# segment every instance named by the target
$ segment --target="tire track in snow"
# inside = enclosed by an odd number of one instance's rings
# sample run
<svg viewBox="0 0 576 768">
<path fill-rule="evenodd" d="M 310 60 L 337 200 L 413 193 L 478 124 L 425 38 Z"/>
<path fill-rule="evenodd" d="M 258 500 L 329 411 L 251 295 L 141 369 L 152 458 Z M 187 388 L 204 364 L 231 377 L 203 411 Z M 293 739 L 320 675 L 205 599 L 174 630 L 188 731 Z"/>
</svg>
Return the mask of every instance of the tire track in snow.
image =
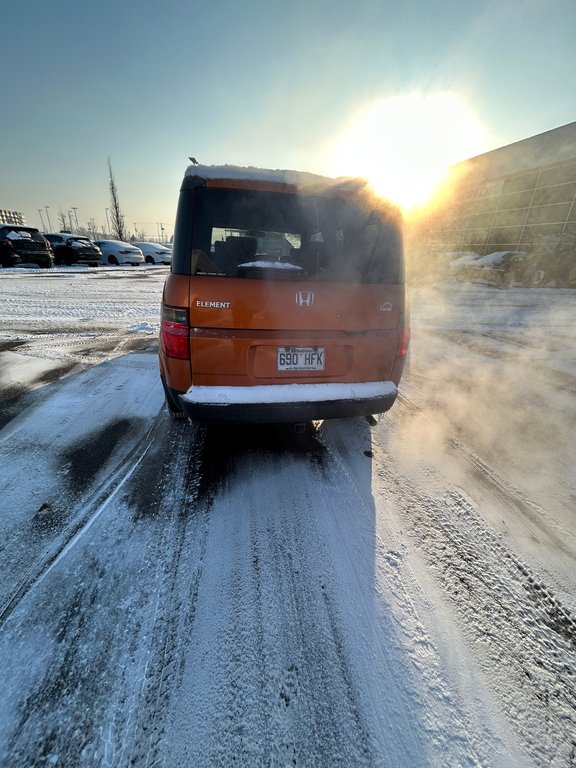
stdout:
<svg viewBox="0 0 576 768">
<path fill-rule="evenodd" d="M 447 440 L 449 446 L 467 461 L 479 478 L 489 485 L 509 509 L 518 517 L 527 519 L 538 532 L 541 538 L 576 564 L 576 554 L 573 547 L 562 538 L 562 533 L 555 530 L 551 527 L 551 521 L 544 508 L 530 499 L 523 493 L 503 478 L 463 443 L 457 439 L 452 437 Z"/>
<path fill-rule="evenodd" d="M 460 439 L 447 434 L 443 439 L 447 450 L 452 452 L 465 461 L 475 477 L 500 501 L 504 504 L 526 530 L 541 543 L 545 544 L 551 552 L 558 553 L 568 568 L 576 564 L 576 553 L 572 544 L 552 517 L 545 509 L 503 477 L 498 471 L 484 461 L 467 445 Z M 411 400 L 403 395 L 399 395 L 398 400 L 410 413 L 426 419 L 428 424 L 433 425 L 433 419 Z"/>
<path fill-rule="evenodd" d="M 30 565 L 13 590 L 0 606 L 0 631 L 22 600 L 38 586 L 51 569 L 58 563 L 89 529 L 93 523 L 113 499 L 117 493 L 131 476 L 146 454 L 152 442 L 154 429 L 158 419 L 153 424 L 108 477 L 96 488 L 91 491 L 92 500 L 77 513 L 72 515 L 72 522 L 53 539 L 49 547 Z"/>
<path fill-rule="evenodd" d="M 341 618 L 330 594 L 332 587 L 331 566 L 315 523 L 315 513 L 321 501 L 323 461 L 319 456 L 278 451 L 275 439 L 260 446 L 248 437 L 246 448 L 233 456 L 217 475 L 221 480 L 213 502 L 203 574 L 199 590 L 197 618 L 184 653 L 184 676 L 177 692 L 173 694 L 171 723 L 166 735 L 167 763 L 205 766 L 238 764 L 284 766 L 379 765 L 367 734 L 348 652 L 340 636 Z"/>
<path fill-rule="evenodd" d="M 453 608 L 455 621 L 462 629 L 485 677 L 490 683 L 510 721 L 520 735 L 538 766 L 569 766 L 574 765 L 576 722 L 576 622 L 550 590 L 530 573 L 530 569 L 508 549 L 499 536 L 489 529 L 473 504 L 456 488 L 447 486 L 430 467 L 420 462 L 419 471 L 410 476 L 404 474 L 393 456 L 380 446 L 386 458 L 387 470 L 379 470 L 379 484 L 397 497 L 404 528 L 421 551 L 426 562 Z M 426 490 L 414 479 L 423 475 L 426 479 Z"/>
<path fill-rule="evenodd" d="M 132 765 L 145 766 L 158 765 L 165 717 L 171 694 L 180 673 L 180 648 L 194 620 L 195 591 L 201 578 L 207 515 L 196 511 L 199 482 L 195 430 L 174 424 L 170 439 L 164 439 L 169 418 L 164 409 L 154 425 L 151 447 L 116 490 L 97 519 L 88 521 L 96 537 L 80 536 L 29 594 L 30 608 L 7 624 L 4 633 L 21 634 L 21 625 L 33 624 L 47 639 L 52 631 L 58 639 L 47 642 L 48 655 L 23 691 L 16 690 L 18 719 L 5 741 L 0 759 L 14 768 L 54 761 L 84 767 Z M 44 595 L 35 596 L 40 591 L 52 596 L 54 610 L 47 611 Z M 52 585 L 59 584 L 57 605 Z"/>
<path fill-rule="evenodd" d="M 369 647 L 361 648 L 365 639 L 355 641 L 356 657 L 376 659 L 374 669 L 365 672 L 363 691 L 370 701 L 369 707 L 377 723 L 376 731 L 382 741 L 382 734 L 389 734 L 388 741 L 384 740 L 378 752 L 407 765 L 421 764 L 423 754 L 428 754 L 431 766 L 439 764 L 465 766 L 492 765 L 514 766 L 521 765 L 509 756 L 502 762 L 493 754 L 502 734 L 497 730 L 492 730 L 469 713 L 462 710 L 462 703 L 449 681 L 433 637 L 423 622 L 419 606 L 426 601 L 418 581 L 410 571 L 404 557 L 404 547 L 388 523 L 389 511 L 396 503 L 395 495 L 357 479 L 366 473 L 367 457 L 372 457 L 370 435 L 362 441 L 367 450 L 358 451 L 358 441 L 351 440 L 353 430 L 358 431 L 360 420 L 331 423 L 325 433 L 326 443 L 340 465 L 340 474 L 356 486 L 360 498 L 351 515 L 344 514 L 333 504 L 334 529 L 340 540 L 339 560 L 345 559 L 350 593 L 355 595 L 357 625 L 365 627 L 363 635 L 370 638 Z M 406 711 L 412 713 L 412 727 L 407 730 L 399 717 L 394 728 L 391 712 L 381 704 L 386 697 L 403 703 Z M 374 551 L 373 573 L 365 573 L 355 553 L 362 548 Z M 377 450 L 368 473 L 393 471 Z M 356 538 L 365 540 L 364 548 L 356 540 L 352 547 L 350 525 L 354 525 Z M 400 744 L 403 758 L 395 757 Z M 378 470 L 381 463 L 387 468 Z"/>
<path fill-rule="evenodd" d="M 173 692 L 183 674 L 181 649 L 194 624 L 199 589 L 201 584 L 210 516 L 210 503 L 201 498 L 201 461 L 199 457 L 204 435 L 204 428 L 174 421 L 165 413 L 165 424 L 169 424 L 170 440 L 162 448 L 169 451 L 157 472 L 158 484 L 154 486 L 155 495 L 151 498 L 146 489 L 140 494 L 140 511 L 135 511 L 135 519 L 152 514 L 159 519 L 159 540 L 149 545 L 159 555 L 154 557 L 154 575 L 151 581 L 158 585 L 153 610 L 141 632 L 140 648 L 137 663 L 123 681 L 118 693 L 120 704 L 114 711 L 115 717 L 108 726 L 115 749 L 105 764 L 111 768 L 117 765 L 157 766 L 163 763 L 162 749 L 166 720 Z M 126 720 L 125 712 L 136 716 Z M 135 686 L 134 679 L 141 681 Z"/>
</svg>

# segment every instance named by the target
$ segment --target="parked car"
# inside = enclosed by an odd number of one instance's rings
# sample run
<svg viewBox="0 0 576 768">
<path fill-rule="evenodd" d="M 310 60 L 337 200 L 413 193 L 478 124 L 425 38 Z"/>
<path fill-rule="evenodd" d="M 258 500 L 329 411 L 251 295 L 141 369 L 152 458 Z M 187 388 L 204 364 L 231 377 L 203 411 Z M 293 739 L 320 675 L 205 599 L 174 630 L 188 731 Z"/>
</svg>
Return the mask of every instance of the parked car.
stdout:
<svg viewBox="0 0 576 768">
<path fill-rule="evenodd" d="M 115 240 L 99 240 L 94 242 L 101 250 L 101 256 L 100 263 L 113 265 L 128 264 L 136 266 L 144 262 L 144 257 L 141 250 L 137 247 L 129 243 Z"/>
<path fill-rule="evenodd" d="M 146 263 L 155 264 L 157 263 L 171 265 L 172 250 L 161 244 L 149 242 L 133 242 L 132 244 L 140 249 L 144 256 Z"/>
<path fill-rule="evenodd" d="M 474 252 L 451 252 L 446 254 L 446 258 L 448 259 L 448 276 L 458 277 L 459 273 L 466 267 L 473 262 L 483 257 L 479 254 Z"/>
<path fill-rule="evenodd" d="M 62 232 L 58 233 L 45 233 L 44 236 L 50 243 L 54 252 L 54 260 L 55 264 L 70 265 L 76 263 L 86 264 L 93 267 L 99 264 L 101 257 L 101 251 L 89 238 L 79 235 L 74 235 L 68 232 Z"/>
<path fill-rule="evenodd" d="M 0 264 L 4 267 L 11 267 L 23 264 L 34 264 L 40 267 L 47 268 L 53 267 L 54 255 L 50 244 L 37 228 L 22 225 L 10 224 L 0 225 Z"/>
<path fill-rule="evenodd" d="M 564 232 L 541 236 L 538 243 L 529 255 L 528 267 L 525 272 L 524 283 L 527 287 L 542 287 L 551 284 L 558 288 L 576 288 L 576 234 Z"/>
<path fill-rule="evenodd" d="M 523 284 L 526 265 L 527 252 L 513 251 L 497 251 L 463 265 L 457 276 L 459 281 L 479 282 L 503 288 L 510 287 L 516 283 Z"/>
</svg>

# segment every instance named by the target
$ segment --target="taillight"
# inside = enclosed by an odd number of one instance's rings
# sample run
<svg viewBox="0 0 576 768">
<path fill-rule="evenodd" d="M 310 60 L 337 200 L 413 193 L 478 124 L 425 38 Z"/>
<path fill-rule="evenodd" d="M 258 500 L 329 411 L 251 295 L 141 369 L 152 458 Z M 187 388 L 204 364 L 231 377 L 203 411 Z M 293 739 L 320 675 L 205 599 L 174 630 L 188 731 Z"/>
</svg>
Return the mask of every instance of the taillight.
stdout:
<svg viewBox="0 0 576 768">
<path fill-rule="evenodd" d="M 3 239 L 5 240 L 0 241 L 0 245 L 4 247 L 8 247 L 8 248 L 12 249 L 12 241 L 9 239 Z"/>
<path fill-rule="evenodd" d="M 187 310 L 162 305 L 161 310 L 161 325 L 160 338 L 162 346 L 167 356 L 179 359 L 189 359 L 190 355 L 189 348 L 189 341 L 190 331 Z"/>
<path fill-rule="evenodd" d="M 402 317 L 399 329 L 398 342 L 396 352 L 396 357 L 403 357 L 407 355 L 410 341 L 410 328 L 404 317 Z"/>
</svg>

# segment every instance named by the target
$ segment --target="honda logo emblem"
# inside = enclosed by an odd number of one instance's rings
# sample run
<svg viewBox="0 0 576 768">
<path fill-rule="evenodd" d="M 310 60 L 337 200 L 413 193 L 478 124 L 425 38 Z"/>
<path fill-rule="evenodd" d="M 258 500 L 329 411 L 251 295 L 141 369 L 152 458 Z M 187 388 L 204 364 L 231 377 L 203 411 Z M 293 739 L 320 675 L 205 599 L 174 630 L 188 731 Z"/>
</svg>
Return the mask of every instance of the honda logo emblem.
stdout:
<svg viewBox="0 0 576 768">
<path fill-rule="evenodd" d="M 314 293 L 311 291 L 298 291 L 296 294 L 296 302 L 298 306 L 303 307 L 312 307 L 314 300 Z"/>
</svg>

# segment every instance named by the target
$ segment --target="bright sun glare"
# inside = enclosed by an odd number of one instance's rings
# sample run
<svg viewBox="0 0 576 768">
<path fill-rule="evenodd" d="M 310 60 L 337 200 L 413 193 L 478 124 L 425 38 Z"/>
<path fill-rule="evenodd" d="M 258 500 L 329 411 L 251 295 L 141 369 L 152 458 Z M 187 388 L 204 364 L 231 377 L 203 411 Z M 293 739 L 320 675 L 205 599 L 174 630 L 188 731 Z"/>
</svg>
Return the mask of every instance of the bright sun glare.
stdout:
<svg viewBox="0 0 576 768">
<path fill-rule="evenodd" d="M 460 98 L 450 92 L 425 96 L 417 95 L 403 95 L 377 101 L 366 108 L 352 121 L 335 143 L 330 160 L 330 174 L 336 176 L 361 176 L 368 179 L 376 192 L 398 205 L 409 215 L 426 206 L 448 177 L 449 166 L 486 150 L 486 138 L 478 121 Z"/>
</svg>

